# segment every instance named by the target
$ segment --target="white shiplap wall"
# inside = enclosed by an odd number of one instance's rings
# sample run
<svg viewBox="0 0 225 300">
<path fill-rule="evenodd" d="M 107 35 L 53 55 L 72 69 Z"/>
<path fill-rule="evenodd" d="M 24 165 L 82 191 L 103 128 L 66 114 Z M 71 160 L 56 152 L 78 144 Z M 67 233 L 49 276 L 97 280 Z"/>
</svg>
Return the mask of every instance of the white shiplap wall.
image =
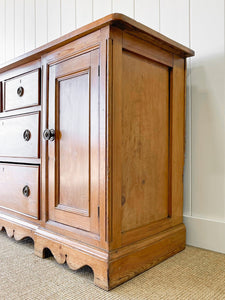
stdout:
<svg viewBox="0 0 225 300">
<path fill-rule="evenodd" d="M 184 220 L 187 227 L 187 243 L 225 253 L 225 133 L 225 94 L 224 90 L 225 82 L 224 37 L 224 0 L 0 0 L 0 64 L 8 60 L 54 39 L 64 34 L 112 12 L 121 12 L 183 44 L 192 48 L 196 51 L 196 56 L 188 60 L 187 83 L 186 142 L 186 150 L 184 180 Z"/>
<path fill-rule="evenodd" d="M 184 219 L 187 227 L 187 241 L 193 245 L 225 253 L 225 71 L 224 40 L 225 34 L 224 13 L 224 0 L 190 0 L 190 30 L 189 34 L 190 38 L 190 46 L 196 51 L 196 56 L 191 59 L 189 99 L 191 103 L 191 145 L 191 192 L 185 202 L 186 208 Z"/>
</svg>

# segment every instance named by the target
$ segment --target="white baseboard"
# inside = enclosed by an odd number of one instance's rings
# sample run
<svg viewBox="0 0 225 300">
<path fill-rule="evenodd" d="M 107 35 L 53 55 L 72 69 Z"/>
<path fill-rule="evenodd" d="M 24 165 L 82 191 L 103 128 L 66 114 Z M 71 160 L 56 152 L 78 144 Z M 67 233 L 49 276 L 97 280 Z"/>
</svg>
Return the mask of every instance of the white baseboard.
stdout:
<svg viewBox="0 0 225 300">
<path fill-rule="evenodd" d="M 222 253 L 225 253 L 225 222 L 221 221 L 214 220 L 210 220 L 196 217 L 188 216 L 184 215 L 184 223 L 186 227 L 187 233 L 187 237 L 186 241 L 187 245 L 189 245 L 206 249 Z"/>
</svg>

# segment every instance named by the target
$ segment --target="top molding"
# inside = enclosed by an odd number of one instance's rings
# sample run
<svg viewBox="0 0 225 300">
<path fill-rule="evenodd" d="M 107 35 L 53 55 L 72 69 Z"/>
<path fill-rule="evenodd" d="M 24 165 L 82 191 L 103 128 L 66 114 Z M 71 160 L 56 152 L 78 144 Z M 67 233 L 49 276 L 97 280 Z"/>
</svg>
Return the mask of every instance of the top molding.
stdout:
<svg viewBox="0 0 225 300">
<path fill-rule="evenodd" d="M 182 45 L 174 41 L 152 29 L 122 14 L 117 13 L 113 13 L 86 25 L 77 29 L 54 40 L 42 46 L 15 58 L 1 65 L 0 66 L 0 73 L 36 59 L 38 59 L 43 55 L 79 38 L 92 32 L 102 28 L 109 25 L 117 27 L 138 37 L 148 41 L 157 46 L 166 50 L 183 58 L 194 56 L 194 51 L 189 48 Z"/>
</svg>

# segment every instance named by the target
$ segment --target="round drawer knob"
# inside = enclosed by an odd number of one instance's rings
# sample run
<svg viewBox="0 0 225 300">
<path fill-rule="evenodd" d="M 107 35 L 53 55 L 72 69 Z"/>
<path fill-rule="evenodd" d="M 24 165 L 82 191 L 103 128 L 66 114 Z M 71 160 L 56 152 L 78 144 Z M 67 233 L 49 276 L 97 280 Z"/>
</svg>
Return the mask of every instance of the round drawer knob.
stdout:
<svg viewBox="0 0 225 300">
<path fill-rule="evenodd" d="M 51 140 L 49 141 L 54 141 L 55 139 L 55 130 L 53 129 L 49 129 L 51 130 L 47 129 L 46 130 L 45 129 L 43 133 L 43 137 L 46 141 Z"/>
<path fill-rule="evenodd" d="M 17 91 L 17 95 L 20 97 L 22 97 L 24 93 L 24 89 L 21 85 L 20 87 L 18 87 Z"/>
<path fill-rule="evenodd" d="M 30 189 L 29 186 L 25 185 L 27 186 L 24 186 L 22 191 L 24 196 L 27 197 L 29 197 L 30 193 Z"/>
<path fill-rule="evenodd" d="M 23 137 L 25 141 L 29 141 L 31 137 L 31 132 L 27 129 L 26 129 L 23 134 Z"/>
</svg>

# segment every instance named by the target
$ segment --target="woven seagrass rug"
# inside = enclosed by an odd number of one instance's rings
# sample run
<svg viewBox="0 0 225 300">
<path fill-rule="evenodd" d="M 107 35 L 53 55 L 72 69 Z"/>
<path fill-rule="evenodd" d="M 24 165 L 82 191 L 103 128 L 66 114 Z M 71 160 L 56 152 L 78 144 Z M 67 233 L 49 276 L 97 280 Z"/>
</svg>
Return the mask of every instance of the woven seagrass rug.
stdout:
<svg viewBox="0 0 225 300">
<path fill-rule="evenodd" d="M 171 258 L 125 283 L 109 292 L 104 291 L 94 285 L 93 280 L 93 274 L 90 268 L 85 267 L 77 271 L 72 271 L 65 265 L 61 265 L 57 264 L 53 257 L 42 259 L 35 256 L 33 252 L 33 245 L 32 240 L 26 239 L 17 243 L 14 239 L 9 239 L 5 232 L 0 232 L 0 300 L 22 300 L 69 299 L 89 300 L 116 299 L 125 300 L 166 299 L 164 300 L 174 299 L 189 300 L 194 299 L 212 300 L 216 299 L 221 300 L 225 299 L 225 255 L 209 251 L 187 246 L 185 250 Z"/>
</svg>

